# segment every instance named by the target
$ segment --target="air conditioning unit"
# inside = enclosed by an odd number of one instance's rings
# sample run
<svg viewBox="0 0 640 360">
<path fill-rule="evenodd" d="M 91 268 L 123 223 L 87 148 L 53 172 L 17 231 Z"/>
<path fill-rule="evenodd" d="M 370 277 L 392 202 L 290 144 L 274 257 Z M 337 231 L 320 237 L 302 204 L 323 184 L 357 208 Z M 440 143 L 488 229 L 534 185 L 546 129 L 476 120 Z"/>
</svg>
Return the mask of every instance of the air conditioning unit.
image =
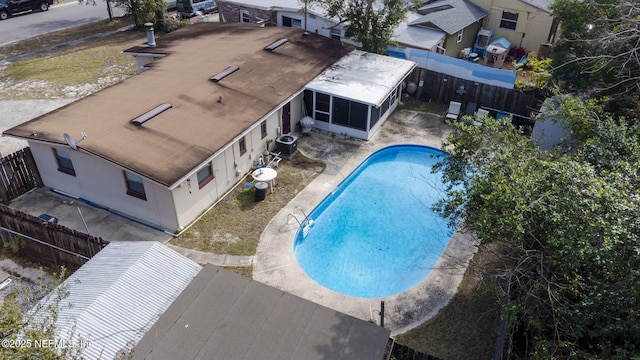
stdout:
<svg viewBox="0 0 640 360">
<path fill-rule="evenodd" d="M 276 144 L 276 148 L 279 153 L 283 156 L 290 157 L 294 155 L 297 150 L 297 137 L 292 135 L 282 135 L 275 139 Z"/>
</svg>

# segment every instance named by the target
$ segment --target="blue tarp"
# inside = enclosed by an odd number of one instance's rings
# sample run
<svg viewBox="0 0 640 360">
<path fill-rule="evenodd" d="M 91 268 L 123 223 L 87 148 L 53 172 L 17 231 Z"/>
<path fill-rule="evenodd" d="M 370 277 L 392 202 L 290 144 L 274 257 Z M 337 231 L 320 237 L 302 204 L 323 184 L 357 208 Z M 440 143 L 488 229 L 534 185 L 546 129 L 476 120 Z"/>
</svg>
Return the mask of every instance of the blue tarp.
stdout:
<svg viewBox="0 0 640 360">
<path fill-rule="evenodd" d="M 496 45 L 501 47 L 505 49 L 509 49 L 512 43 L 505 38 L 503 37 L 500 38 L 495 40 L 490 43 L 490 45 Z"/>
<path fill-rule="evenodd" d="M 477 64 L 467 61 L 450 57 L 432 52 L 424 50 L 393 46 L 387 47 L 387 55 L 416 62 L 418 67 L 421 68 L 446 74 L 460 78 L 476 82 L 505 88 L 513 90 L 516 79 L 516 72 L 511 70 L 503 70 Z"/>
</svg>

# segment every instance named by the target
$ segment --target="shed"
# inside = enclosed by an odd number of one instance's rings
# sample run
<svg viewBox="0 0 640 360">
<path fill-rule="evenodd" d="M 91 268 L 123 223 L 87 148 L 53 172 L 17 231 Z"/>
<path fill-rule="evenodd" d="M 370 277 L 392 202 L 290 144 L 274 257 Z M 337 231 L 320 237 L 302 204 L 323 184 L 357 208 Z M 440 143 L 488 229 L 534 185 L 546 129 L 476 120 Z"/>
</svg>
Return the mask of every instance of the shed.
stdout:
<svg viewBox="0 0 640 360">
<path fill-rule="evenodd" d="M 105 359 L 112 359 L 119 353 L 125 353 L 142 338 L 147 331 L 174 301 L 201 270 L 201 266 L 158 242 L 112 242 L 63 282 L 60 286 L 70 294 L 58 304 L 58 317 L 56 325 L 56 340 L 65 342 L 69 339 L 74 344 L 86 344 L 82 351 L 82 356 L 84 360 Z M 56 290 L 42 300 L 40 304 L 44 308 L 55 303 Z"/>
<path fill-rule="evenodd" d="M 493 41 L 486 49 L 486 53 L 483 62 L 484 65 L 492 66 L 496 68 L 500 68 L 504 65 L 511 43 L 506 38 L 502 37 Z"/>
</svg>

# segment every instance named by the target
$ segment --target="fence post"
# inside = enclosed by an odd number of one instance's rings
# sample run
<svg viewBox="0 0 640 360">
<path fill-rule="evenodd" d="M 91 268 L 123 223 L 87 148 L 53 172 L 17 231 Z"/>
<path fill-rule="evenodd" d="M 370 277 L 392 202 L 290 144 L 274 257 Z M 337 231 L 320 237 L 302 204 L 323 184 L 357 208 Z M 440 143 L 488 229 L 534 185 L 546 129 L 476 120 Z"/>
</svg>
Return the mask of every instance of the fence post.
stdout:
<svg viewBox="0 0 640 360">
<path fill-rule="evenodd" d="M 25 149 L 25 157 L 24 157 L 27 167 L 30 171 L 30 173 L 34 179 L 36 184 L 36 187 L 42 187 L 43 183 L 36 164 L 29 146 L 27 147 Z"/>
<path fill-rule="evenodd" d="M 7 195 L 6 189 L 3 182 L 0 182 L 0 196 L 4 205 L 9 205 L 9 199 Z"/>
</svg>

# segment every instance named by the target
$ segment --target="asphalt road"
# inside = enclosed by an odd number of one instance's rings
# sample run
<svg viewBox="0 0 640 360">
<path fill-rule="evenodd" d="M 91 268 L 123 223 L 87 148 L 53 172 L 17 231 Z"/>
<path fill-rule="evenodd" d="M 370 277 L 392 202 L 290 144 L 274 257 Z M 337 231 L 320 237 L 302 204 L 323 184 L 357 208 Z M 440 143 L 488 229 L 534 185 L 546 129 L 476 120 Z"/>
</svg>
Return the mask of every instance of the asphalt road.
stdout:
<svg viewBox="0 0 640 360">
<path fill-rule="evenodd" d="M 93 22 L 108 18 L 108 14 L 105 0 L 96 0 L 96 5 L 81 5 L 76 1 L 52 6 L 47 12 L 36 12 L 21 14 L 0 22 L 0 45 L 25 39 L 47 33 L 68 28 Z M 119 8 L 113 8 L 114 16 L 118 17 L 124 15 L 124 11 Z"/>
</svg>

